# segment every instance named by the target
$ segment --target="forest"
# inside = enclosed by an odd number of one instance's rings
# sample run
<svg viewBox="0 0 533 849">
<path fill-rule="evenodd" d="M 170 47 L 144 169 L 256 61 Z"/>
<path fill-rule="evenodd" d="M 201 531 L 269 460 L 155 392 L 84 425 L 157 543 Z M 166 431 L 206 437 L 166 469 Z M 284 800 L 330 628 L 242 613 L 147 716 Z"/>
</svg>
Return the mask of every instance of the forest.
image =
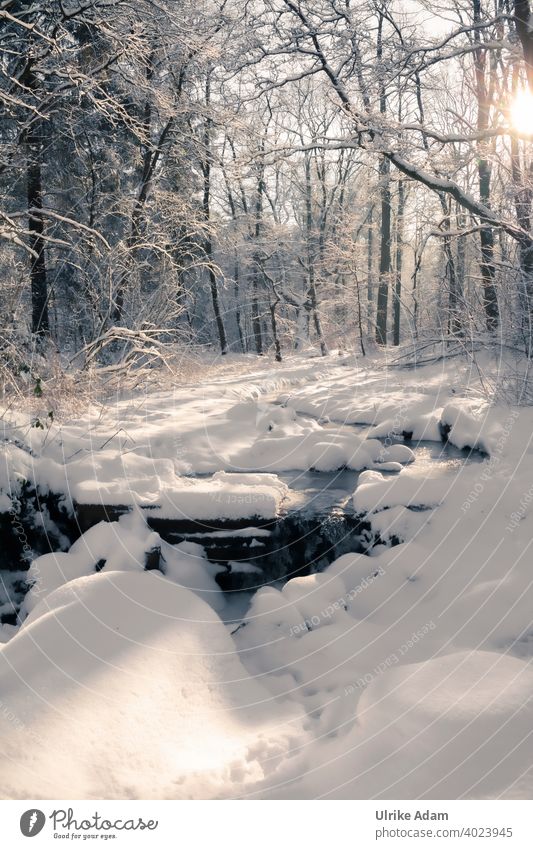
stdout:
<svg viewBox="0 0 533 849">
<path fill-rule="evenodd" d="M 323 356 L 332 348 L 367 350 L 444 340 L 446 349 L 498 344 L 530 354 L 533 269 L 531 219 L 533 104 L 532 37 L 529 2 L 468 0 L 352 3 L 342 0 L 217 2 L 103 0 L 30 3 L 4 2 L 1 13 L 2 70 L 1 229 L 1 338 L 3 382 L 13 386 L 36 355 L 61 370 L 124 370 L 168 362 L 187 347 L 276 356 L 313 345 Z"/>
</svg>

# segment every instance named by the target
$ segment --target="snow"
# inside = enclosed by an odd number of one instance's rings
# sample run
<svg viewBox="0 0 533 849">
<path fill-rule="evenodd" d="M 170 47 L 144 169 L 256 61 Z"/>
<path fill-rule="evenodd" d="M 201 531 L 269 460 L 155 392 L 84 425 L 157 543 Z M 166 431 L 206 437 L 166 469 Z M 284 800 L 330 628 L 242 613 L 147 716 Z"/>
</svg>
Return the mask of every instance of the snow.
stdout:
<svg viewBox="0 0 533 849">
<path fill-rule="evenodd" d="M 68 503 L 140 506 L 156 510 L 160 518 L 274 518 L 286 493 L 275 473 L 291 470 L 333 471 L 345 467 L 357 470 L 378 467 L 398 472 L 400 464 L 412 462 L 412 453 L 404 446 L 390 446 L 341 426 L 322 426 L 318 422 L 323 404 L 320 386 L 338 383 L 331 397 L 343 398 L 343 409 L 353 402 L 353 379 L 342 362 L 326 363 L 320 369 L 314 360 L 297 359 L 276 371 L 251 375 L 249 380 L 232 376 L 214 383 L 159 392 L 144 397 L 119 399 L 108 408 L 89 408 L 85 422 L 52 423 L 46 434 L 16 419 L 3 425 L 10 442 L 3 445 L 3 459 L 0 468 L 0 496 L 4 498 L 19 491 L 22 480 L 37 484 L 40 492 L 62 493 Z M 355 416 L 346 414 L 340 423 L 360 420 Z M 14 440 L 29 447 L 31 454 L 16 446 Z M 282 393 L 285 387 L 295 387 L 295 393 Z M 286 398 L 285 406 L 277 402 L 280 395 Z M 313 418 L 300 415 L 308 408 Z"/>
<path fill-rule="evenodd" d="M 427 476 L 427 471 L 420 472 L 416 468 L 406 469 L 399 476 L 392 478 L 386 478 L 378 472 L 363 472 L 360 478 L 358 487 L 353 496 L 354 509 L 359 512 L 394 507 L 400 505 L 426 507 L 432 507 L 441 503 L 452 486 L 455 479 L 454 475 L 435 471 L 433 478 Z"/>
<path fill-rule="evenodd" d="M 167 578 L 192 589 L 217 609 L 221 609 L 224 605 L 220 590 L 214 579 L 214 567 L 206 561 L 203 547 L 187 541 L 173 546 L 162 540 L 158 534 L 150 530 L 139 509 L 123 516 L 116 522 L 101 522 L 91 528 L 76 541 L 67 552 L 60 552 L 43 555 L 35 559 L 28 570 L 27 580 L 31 587 L 24 599 L 20 614 L 22 618 L 29 614 L 54 591 L 66 583 L 78 578 L 94 574 L 97 569 L 102 572 L 131 571 L 142 572 L 145 568 L 146 554 L 154 549 L 160 549 L 162 557 L 161 568 Z"/>
<path fill-rule="evenodd" d="M 357 723 L 347 735 L 339 739 L 322 740 L 313 750 L 311 759 L 307 751 L 281 776 L 283 788 L 274 792 L 283 798 L 380 798 L 391 799 L 528 798 L 521 787 L 522 777 L 531 772 L 530 745 L 533 726 L 533 672 L 531 665 L 517 659 L 486 652 L 472 651 L 407 665 L 393 665 L 373 679 L 360 698 L 357 708 Z"/>
<path fill-rule="evenodd" d="M 235 573 L 250 574 L 254 574 L 263 575 L 263 570 L 259 567 L 246 561 L 229 561 L 228 565 L 231 571 Z"/>
<path fill-rule="evenodd" d="M 12 502 L 10 497 L 7 494 L 3 493 L 0 496 L 0 513 L 4 512 L 8 512 L 12 507 Z"/>
<path fill-rule="evenodd" d="M 283 500 L 287 493 L 287 486 L 273 475 L 248 475 L 219 472 L 208 479 L 177 478 L 174 474 L 167 482 L 161 479 L 143 478 L 128 481 L 129 489 L 125 490 L 124 483 L 119 479 L 108 483 L 98 480 L 82 481 L 72 491 L 77 504 L 134 505 L 151 508 L 151 515 L 161 518 L 185 519 L 190 518 L 202 520 L 240 518 L 274 518 L 279 512 Z"/>
<path fill-rule="evenodd" d="M 372 532 L 384 541 L 389 541 L 393 539 L 402 541 L 416 537 L 426 523 L 430 521 L 427 515 L 421 512 L 415 512 L 402 506 L 399 506 L 366 515 L 370 522 Z"/>
<path fill-rule="evenodd" d="M 30 479 L 32 475 L 32 458 L 30 454 L 19 448 L 15 445 L 7 443 L 3 443 L 0 447 L 0 491 L 2 494 L 2 505 L 5 510 L 9 510 L 12 505 L 12 497 L 19 494 L 22 483 L 26 480 Z"/>
<path fill-rule="evenodd" d="M 32 618 L 3 649 L 0 658 L 0 688 L 6 712 L 0 712 L 0 744 L 3 755 L 0 771 L 0 792 L 4 798 L 210 798 L 230 795 L 265 775 L 280 756 L 286 755 L 301 733 L 298 710 L 276 703 L 265 688 L 246 673 L 235 653 L 232 641 L 216 614 L 194 594 L 153 573 L 111 572 L 73 580 L 49 595 Z M 9 714 L 17 717 L 17 723 L 9 722 Z"/>
<path fill-rule="evenodd" d="M 118 401 L 113 410 L 90 411 L 87 423 L 55 424 L 45 443 L 42 433 L 30 433 L 32 455 L 8 444 L 0 488 L 6 496 L 25 478 L 77 498 L 84 492 L 134 508 L 118 522 L 94 526 L 68 550 L 36 559 L 29 574 L 36 584 L 25 599 L 23 627 L 4 626 L 0 635 L 0 693 L 19 723 L 0 718 L 0 744 L 6 756 L 0 775 L 0 788 L 7 797 L 120 797 L 399 798 L 532 797 L 533 781 L 529 752 L 533 730 L 532 691 L 533 608 L 530 547 L 533 536 L 533 411 L 488 404 L 471 364 L 462 361 L 410 371 L 360 366 L 347 356 L 320 361 L 295 358 L 275 367 L 267 363 L 254 374 Z M 249 519 L 247 528 L 214 533 L 261 540 L 268 533 L 252 520 L 282 515 L 291 493 L 277 473 L 312 468 L 329 472 L 345 466 L 360 472 L 352 497 L 353 508 L 370 528 L 368 553 L 346 553 L 321 573 L 258 589 L 239 621 L 225 627 L 217 613 L 241 610 L 243 599 L 224 599 L 202 548 L 193 542 L 169 546 L 146 526 L 142 504 L 169 516 Z M 457 450 L 435 463 L 421 450 L 394 443 L 402 432 L 437 443 L 445 432 L 451 445 L 485 451 L 483 461 L 467 463 Z M 146 552 L 160 546 L 162 574 L 143 572 Z M 231 568 L 259 576 L 255 563 L 237 562 Z"/>
</svg>

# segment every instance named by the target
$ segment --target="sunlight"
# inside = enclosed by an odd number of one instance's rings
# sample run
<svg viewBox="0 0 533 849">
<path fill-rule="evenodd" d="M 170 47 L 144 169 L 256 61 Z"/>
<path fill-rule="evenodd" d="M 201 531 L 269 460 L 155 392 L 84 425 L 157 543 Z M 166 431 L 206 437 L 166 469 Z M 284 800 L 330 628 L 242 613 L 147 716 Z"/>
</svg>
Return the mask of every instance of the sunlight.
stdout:
<svg viewBox="0 0 533 849">
<path fill-rule="evenodd" d="M 533 135 L 533 94 L 527 89 L 518 92 L 513 99 L 510 110 L 511 125 L 521 133 Z"/>
</svg>

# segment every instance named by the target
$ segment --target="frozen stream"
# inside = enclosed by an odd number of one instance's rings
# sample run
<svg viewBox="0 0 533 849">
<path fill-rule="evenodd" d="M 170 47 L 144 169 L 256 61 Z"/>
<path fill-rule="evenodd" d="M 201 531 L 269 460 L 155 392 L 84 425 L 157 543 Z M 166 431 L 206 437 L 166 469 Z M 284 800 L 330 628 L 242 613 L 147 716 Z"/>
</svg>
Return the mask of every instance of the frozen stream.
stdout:
<svg viewBox="0 0 533 849">
<path fill-rule="evenodd" d="M 354 514 L 351 497 L 357 486 L 361 472 L 347 469 L 342 469 L 335 472 L 300 471 L 296 470 L 279 473 L 279 477 L 289 486 L 291 493 L 287 511 L 317 517 L 323 517 L 319 527 L 315 526 L 305 530 L 289 544 L 289 549 L 296 544 L 300 546 L 305 539 L 324 530 L 324 524 L 331 520 L 333 514 Z M 457 448 L 449 443 L 430 441 L 407 442 L 400 438 L 393 438 L 389 444 L 408 444 L 414 454 L 416 467 L 422 471 L 426 469 L 434 474 L 436 467 L 444 473 L 461 469 L 465 464 L 482 462 L 487 458 L 480 451 Z M 238 624 L 246 616 L 253 594 L 263 584 L 259 582 L 245 591 L 226 589 L 227 604 L 221 616 L 228 625 Z M 365 426 L 339 425 L 330 422 L 325 429 L 356 431 L 360 434 L 371 436 L 371 429 Z M 351 538 L 346 539 L 346 550 L 358 550 L 358 540 Z M 326 558 L 331 561 L 340 553 L 338 545 L 331 548 L 331 555 Z M 294 576 L 294 572 L 272 584 L 279 587 L 290 577 Z M 309 571 L 316 571 L 316 564 L 308 563 Z M 247 562 L 253 562 L 254 557 L 247 556 Z M 385 472 L 383 474 L 392 476 L 397 473 Z"/>
<path fill-rule="evenodd" d="M 368 550 L 380 541 L 368 537 L 368 527 L 361 516 L 357 516 L 352 505 L 352 496 L 357 487 L 361 472 L 343 468 L 333 472 L 304 471 L 298 470 L 278 472 L 278 477 L 289 487 L 289 494 L 283 505 L 281 516 L 258 529 L 246 528 L 230 531 L 219 528 L 216 522 L 191 522 L 187 530 L 178 528 L 160 534 L 171 543 L 192 541 L 204 546 L 209 560 L 221 566 L 216 579 L 227 595 L 226 619 L 231 622 L 241 618 L 257 588 L 266 584 L 278 585 L 293 577 L 323 570 L 336 558 L 347 552 Z M 461 450 L 448 443 L 421 441 L 407 443 L 414 453 L 416 469 L 424 471 L 425 467 L 434 476 L 436 467 L 446 474 L 471 462 L 481 462 L 485 457 L 478 451 Z M 0 621 L 10 623 L 15 621 L 17 609 L 26 592 L 25 571 L 0 570 Z M 372 437 L 372 428 L 365 426 L 341 425 L 331 422 L 324 426 L 325 431 L 332 430 Z M 387 445 L 403 443 L 402 438 L 387 440 Z M 384 471 L 385 476 L 397 474 Z M 92 524 L 100 519 L 96 515 Z"/>
</svg>

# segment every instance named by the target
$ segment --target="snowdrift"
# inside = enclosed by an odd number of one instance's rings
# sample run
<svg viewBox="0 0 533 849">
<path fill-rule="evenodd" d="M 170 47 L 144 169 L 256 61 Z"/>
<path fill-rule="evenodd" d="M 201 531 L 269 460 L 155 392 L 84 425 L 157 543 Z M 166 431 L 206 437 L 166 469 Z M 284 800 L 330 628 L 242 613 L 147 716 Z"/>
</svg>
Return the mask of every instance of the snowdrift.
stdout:
<svg viewBox="0 0 533 849">
<path fill-rule="evenodd" d="M 259 682 L 251 678 L 239 661 L 230 637 L 215 612 L 195 595 L 155 573 L 113 572 L 75 579 L 45 597 L 35 609 L 30 620 L 0 652 L 0 689 L 3 707 L 0 713 L 0 792 L 3 798 L 202 798 L 239 795 L 248 783 L 263 777 L 289 753 L 302 729 L 297 709 L 280 706 Z"/>
</svg>

